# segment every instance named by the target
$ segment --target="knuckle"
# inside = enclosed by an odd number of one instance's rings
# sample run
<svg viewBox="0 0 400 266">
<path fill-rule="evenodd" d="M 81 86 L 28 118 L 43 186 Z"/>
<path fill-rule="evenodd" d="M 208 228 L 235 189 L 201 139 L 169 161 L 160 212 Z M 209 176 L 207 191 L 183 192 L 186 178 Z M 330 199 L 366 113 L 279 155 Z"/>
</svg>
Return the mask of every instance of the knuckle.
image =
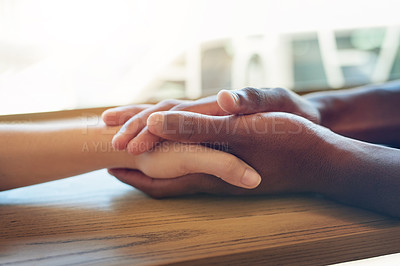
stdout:
<svg viewBox="0 0 400 266">
<path fill-rule="evenodd" d="M 280 87 L 276 87 L 272 89 L 276 94 L 280 95 L 285 96 L 289 95 L 289 91 L 287 89 Z"/>
<path fill-rule="evenodd" d="M 238 162 L 233 155 L 230 155 L 226 157 L 221 164 L 222 169 L 224 169 L 224 173 L 228 174 L 226 175 L 231 175 L 236 172 L 238 164 Z"/>
<path fill-rule="evenodd" d="M 272 89 L 274 93 L 274 96 L 277 107 L 281 110 L 284 110 L 290 112 L 295 108 L 294 104 L 292 100 L 292 92 L 287 89 L 279 87 L 277 87 Z"/>
<path fill-rule="evenodd" d="M 183 119 L 179 119 L 182 121 L 182 126 L 180 127 L 181 131 L 181 134 L 188 140 L 192 140 L 195 134 L 196 126 L 196 121 L 194 117 L 192 116 L 185 116 L 187 117 L 183 117 Z"/>
<path fill-rule="evenodd" d="M 264 91 L 256 88 L 251 87 L 248 87 L 243 89 L 244 93 L 245 92 L 246 97 L 250 102 L 256 106 L 260 106 L 264 105 L 265 97 Z"/>
</svg>

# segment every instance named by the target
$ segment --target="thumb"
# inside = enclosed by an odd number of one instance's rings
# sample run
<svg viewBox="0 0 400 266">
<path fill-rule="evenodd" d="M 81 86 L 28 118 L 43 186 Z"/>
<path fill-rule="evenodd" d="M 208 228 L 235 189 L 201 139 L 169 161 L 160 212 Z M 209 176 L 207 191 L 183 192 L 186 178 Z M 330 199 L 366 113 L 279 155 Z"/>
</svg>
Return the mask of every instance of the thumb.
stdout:
<svg viewBox="0 0 400 266">
<path fill-rule="evenodd" d="M 220 91 L 217 96 L 217 101 L 221 109 L 231 114 L 249 114 L 261 112 L 280 111 L 288 112 L 292 111 L 293 103 L 290 91 L 282 88 L 264 89 L 259 89 L 249 87 L 242 89 L 233 91 L 225 90 Z"/>
<path fill-rule="evenodd" d="M 230 114 L 249 114 L 265 112 L 281 112 L 292 113 L 303 117 L 315 123 L 319 124 L 321 119 L 318 109 L 304 98 L 289 90 L 283 88 L 261 89 L 252 88 L 248 87 L 243 89 L 234 91 L 222 90 L 217 94 L 217 102 L 221 109 Z"/>
<path fill-rule="evenodd" d="M 153 134 L 162 138 L 179 142 L 202 143 L 213 143 L 216 145 L 224 143 L 230 139 L 231 134 L 229 134 L 230 128 L 230 116 L 211 116 L 182 111 L 177 112 L 173 111 L 166 111 L 164 112 L 156 112 L 149 116 L 147 122 L 148 130 Z"/>
<path fill-rule="evenodd" d="M 170 142 L 163 142 L 156 150 L 148 152 L 137 158 L 138 169 L 145 174 L 154 178 L 173 178 L 190 174 L 202 173 L 212 175 L 220 178 L 226 182 L 239 187 L 251 189 L 257 187 L 261 181 L 261 176 L 257 173 L 255 169 L 234 155 L 221 151 L 206 147 L 202 145 L 186 144 Z M 153 165 L 155 161 L 158 165 Z"/>
</svg>

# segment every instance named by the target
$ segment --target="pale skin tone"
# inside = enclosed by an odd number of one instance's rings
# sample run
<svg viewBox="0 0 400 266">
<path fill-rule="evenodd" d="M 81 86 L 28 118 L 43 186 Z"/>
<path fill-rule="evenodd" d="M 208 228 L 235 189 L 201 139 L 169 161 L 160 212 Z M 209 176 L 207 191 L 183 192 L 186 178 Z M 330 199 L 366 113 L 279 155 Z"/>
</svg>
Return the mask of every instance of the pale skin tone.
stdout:
<svg viewBox="0 0 400 266">
<path fill-rule="evenodd" d="M 172 178 L 193 173 L 198 173 L 202 172 L 217 176 L 234 185 L 249 188 L 257 186 L 260 181 L 260 176 L 254 169 L 233 155 L 197 145 L 189 145 L 170 142 L 165 142 L 154 150 L 133 156 L 125 151 L 118 151 L 112 148 L 111 141 L 114 134 L 118 131 L 119 127 L 107 127 L 103 125 L 93 126 L 83 126 L 79 124 L 74 124 L 69 126 L 51 125 L 0 125 L 0 182 L 0 191 L 15 188 L 51 181 L 103 168 L 129 168 L 141 173 L 157 178 Z M 246 173 L 259 182 L 248 185 L 241 182 Z M 228 166 L 231 171 L 225 171 Z"/>
<path fill-rule="evenodd" d="M 170 180 L 152 179 L 141 173 L 133 172 L 126 169 L 114 169 L 110 172 L 124 182 L 136 187 L 155 197 L 162 197 L 198 193 L 229 194 L 242 195 L 290 192 L 312 192 L 321 193 L 339 201 L 395 216 L 400 218 L 400 149 L 375 144 L 383 144 L 395 147 L 400 147 L 400 81 L 350 90 L 314 93 L 301 97 L 294 93 L 284 89 L 259 89 L 247 88 L 233 92 L 221 91 L 218 96 L 191 102 L 167 101 L 154 106 L 134 106 L 112 109 L 103 114 L 104 121 L 111 126 L 125 123 L 122 131 L 113 138 L 113 145 L 118 148 L 127 148 L 130 153 L 139 154 L 163 139 L 211 145 L 223 141 L 228 143 L 223 149 L 239 157 L 254 167 L 262 175 L 262 182 L 256 189 L 246 190 L 234 187 L 209 175 L 189 175 Z M 248 114 L 237 117 L 233 114 Z M 191 111 L 189 112 L 170 112 L 175 111 Z M 210 131 L 211 127 L 219 130 Z"/>
</svg>

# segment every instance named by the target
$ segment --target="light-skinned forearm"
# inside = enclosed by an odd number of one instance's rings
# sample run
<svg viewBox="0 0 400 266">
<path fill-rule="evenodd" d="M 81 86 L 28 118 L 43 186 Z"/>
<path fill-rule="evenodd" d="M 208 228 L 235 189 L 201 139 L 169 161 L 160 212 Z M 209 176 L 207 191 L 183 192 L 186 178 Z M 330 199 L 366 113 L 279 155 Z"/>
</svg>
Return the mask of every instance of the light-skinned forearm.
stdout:
<svg viewBox="0 0 400 266">
<path fill-rule="evenodd" d="M 18 187 L 41 183 L 103 168 L 127 168 L 139 170 L 145 174 L 155 178 L 172 178 L 192 173 L 203 173 L 216 176 L 234 185 L 247 188 L 255 188 L 261 181 L 261 177 L 252 167 L 231 154 L 198 145 L 194 145 L 170 142 L 165 142 L 151 151 L 136 155 L 132 155 L 125 151 L 117 151 L 112 147 L 111 140 L 119 127 L 115 127 L 79 125 L 73 124 L 68 127 L 55 124 L 50 126 L 26 125 L 20 126 L 0 125 L 0 191 Z M 247 182 L 243 183 L 243 178 L 251 179 L 251 184 Z"/>
<path fill-rule="evenodd" d="M 21 126 L 15 125 L 0 125 L 0 190 L 4 190 L 24 186 L 45 182 L 103 168 L 114 167 L 135 167 L 135 157 L 126 153 L 125 151 L 115 151 L 111 146 L 111 140 L 118 128 L 117 127 L 93 126 L 79 126 L 67 127 L 53 126 L 25 125 Z"/>
<path fill-rule="evenodd" d="M 380 85 L 373 85 L 347 90 L 314 93 L 303 96 L 314 103 L 320 111 L 321 117 L 321 124 L 342 135 L 369 142 L 396 146 L 400 146 L 400 81 L 396 81 Z"/>
</svg>

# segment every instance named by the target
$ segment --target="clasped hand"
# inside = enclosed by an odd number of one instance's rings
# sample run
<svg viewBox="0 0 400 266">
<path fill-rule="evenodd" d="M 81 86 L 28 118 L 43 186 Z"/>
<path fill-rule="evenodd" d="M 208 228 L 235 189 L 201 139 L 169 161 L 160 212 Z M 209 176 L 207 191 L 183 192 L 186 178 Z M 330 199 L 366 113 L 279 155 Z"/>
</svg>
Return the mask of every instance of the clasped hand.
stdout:
<svg viewBox="0 0 400 266">
<path fill-rule="evenodd" d="M 262 89 L 247 88 L 237 91 L 221 91 L 218 95 L 194 101 L 167 100 L 155 105 L 135 105 L 110 109 L 103 113 L 103 119 L 108 126 L 123 125 L 113 139 L 113 146 L 118 149 L 126 149 L 133 154 L 149 153 L 159 143 L 165 140 L 203 145 L 229 153 L 240 159 L 221 163 L 225 172 L 222 180 L 211 175 L 203 174 L 206 169 L 199 169 L 198 174 L 185 175 L 172 179 L 158 179 L 148 173 L 127 169 L 109 169 L 110 173 L 122 181 L 137 188 L 154 197 L 162 197 L 198 193 L 239 194 L 249 194 L 314 191 L 318 189 L 318 176 L 322 175 L 329 165 L 323 153 L 330 152 L 329 145 L 323 140 L 333 133 L 327 129 L 317 125 L 320 121 L 319 111 L 313 103 L 288 90 L 279 88 L 271 89 Z M 242 163 L 241 159 L 252 167 L 260 174 L 247 175 L 234 173 L 234 164 Z M 209 160 L 219 160 L 210 156 Z"/>
</svg>

